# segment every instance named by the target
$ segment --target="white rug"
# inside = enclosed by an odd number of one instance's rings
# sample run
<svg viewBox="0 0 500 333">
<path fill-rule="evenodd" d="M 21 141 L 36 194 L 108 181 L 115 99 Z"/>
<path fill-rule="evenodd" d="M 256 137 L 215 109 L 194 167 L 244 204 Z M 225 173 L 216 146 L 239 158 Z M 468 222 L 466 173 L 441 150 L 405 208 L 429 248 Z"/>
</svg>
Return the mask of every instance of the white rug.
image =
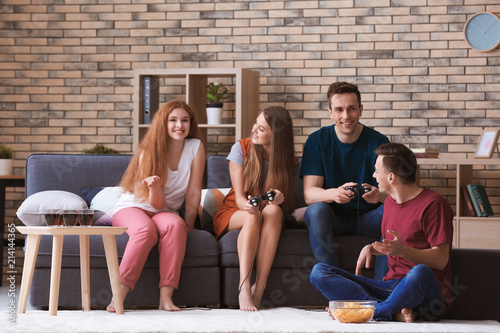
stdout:
<svg viewBox="0 0 500 333">
<path fill-rule="evenodd" d="M 370 322 L 366 324 L 343 324 L 329 318 L 326 311 L 297 309 L 293 308 L 277 308 L 255 312 L 247 312 L 231 309 L 184 309 L 179 312 L 168 312 L 157 310 L 126 310 L 124 315 L 118 315 L 96 310 L 88 312 L 76 311 L 59 311 L 57 316 L 49 316 L 47 311 L 29 310 L 24 314 L 15 314 L 15 324 L 9 324 L 9 315 L 8 311 L 2 311 L 2 318 L 0 322 L 0 332 L 10 333 L 65 332 L 180 332 L 328 332 L 400 332 L 404 333 L 413 332 L 441 332 L 445 333 L 500 332 L 500 324 L 496 321 L 443 321 L 435 323 L 420 323 Z"/>
</svg>

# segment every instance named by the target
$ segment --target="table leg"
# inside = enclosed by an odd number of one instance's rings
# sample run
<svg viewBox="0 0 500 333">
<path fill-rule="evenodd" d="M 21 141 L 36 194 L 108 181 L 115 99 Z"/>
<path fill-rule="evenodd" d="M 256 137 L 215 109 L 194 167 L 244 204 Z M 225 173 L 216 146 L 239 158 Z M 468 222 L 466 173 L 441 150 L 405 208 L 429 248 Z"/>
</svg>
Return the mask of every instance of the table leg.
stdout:
<svg viewBox="0 0 500 333">
<path fill-rule="evenodd" d="M 116 243 L 116 235 L 103 235 L 103 241 L 105 250 L 106 258 L 112 291 L 115 309 L 116 309 L 116 314 L 124 314 L 123 303 L 121 292 L 121 285 L 120 281 L 118 259 Z"/>
<path fill-rule="evenodd" d="M 49 315 L 54 316 L 58 315 L 57 314 L 60 283 L 61 266 L 63 245 L 64 235 L 54 235 L 53 238 L 52 261 L 51 266 L 50 296 L 49 299 Z"/>
<path fill-rule="evenodd" d="M 82 311 L 90 311 L 90 273 L 89 250 L 89 235 L 80 235 L 80 258 L 81 280 L 82 304 Z"/>
<path fill-rule="evenodd" d="M 30 235 L 27 237 L 26 250 L 21 283 L 18 313 L 25 313 L 27 305 L 29 293 L 31 286 L 35 265 L 41 236 L 42 235 Z"/>
</svg>

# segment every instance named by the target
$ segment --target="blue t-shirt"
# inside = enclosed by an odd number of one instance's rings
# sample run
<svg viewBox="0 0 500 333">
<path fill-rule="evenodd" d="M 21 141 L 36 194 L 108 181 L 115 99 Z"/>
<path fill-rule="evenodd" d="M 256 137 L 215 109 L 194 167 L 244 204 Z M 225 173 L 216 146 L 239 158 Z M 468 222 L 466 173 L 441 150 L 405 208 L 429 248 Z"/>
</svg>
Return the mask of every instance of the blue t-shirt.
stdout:
<svg viewBox="0 0 500 333">
<path fill-rule="evenodd" d="M 342 143 L 338 138 L 335 132 L 335 125 L 331 125 L 320 129 L 309 136 L 304 147 L 300 176 L 314 175 L 324 177 L 324 181 L 323 188 L 327 189 L 332 188 L 337 188 L 348 182 L 356 182 L 360 187 L 364 182 L 375 186 L 379 186 L 373 176 L 376 159 L 375 149 L 382 144 L 389 143 L 389 139 L 384 135 L 371 128 L 364 126 L 359 138 L 356 142 L 348 144 Z M 358 202 L 357 198 L 353 198 L 349 203 L 345 204 L 332 203 L 335 212 L 341 215 L 350 215 L 357 214 L 358 210 Z M 360 197 L 359 204 L 359 212 L 364 213 L 374 209 L 382 203 L 370 204 Z"/>
</svg>

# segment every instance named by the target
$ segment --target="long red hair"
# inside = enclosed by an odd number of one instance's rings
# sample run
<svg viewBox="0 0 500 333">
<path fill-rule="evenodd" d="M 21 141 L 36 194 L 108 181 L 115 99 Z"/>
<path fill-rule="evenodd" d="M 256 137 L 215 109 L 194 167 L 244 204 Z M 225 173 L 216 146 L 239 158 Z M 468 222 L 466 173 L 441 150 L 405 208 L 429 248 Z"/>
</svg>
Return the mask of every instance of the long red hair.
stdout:
<svg viewBox="0 0 500 333">
<path fill-rule="evenodd" d="M 147 186 L 141 184 L 142 180 L 150 176 L 155 175 L 159 176 L 162 184 L 166 183 L 168 175 L 168 151 L 169 143 L 171 139 L 168 133 L 168 119 L 171 112 L 175 109 L 179 108 L 184 110 L 188 113 L 190 120 L 190 128 L 187 138 L 193 138 L 197 136 L 198 126 L 194 113 L 187 103 L 175 99 L 164 104 L 156 113 L 146 134 L 139 144 L 138 148 L 126 170 L 120 184 L 124 190 L 134 194 L 138 198 L 144 200 L 148 198 L 149 192 Z"/>
</svg>

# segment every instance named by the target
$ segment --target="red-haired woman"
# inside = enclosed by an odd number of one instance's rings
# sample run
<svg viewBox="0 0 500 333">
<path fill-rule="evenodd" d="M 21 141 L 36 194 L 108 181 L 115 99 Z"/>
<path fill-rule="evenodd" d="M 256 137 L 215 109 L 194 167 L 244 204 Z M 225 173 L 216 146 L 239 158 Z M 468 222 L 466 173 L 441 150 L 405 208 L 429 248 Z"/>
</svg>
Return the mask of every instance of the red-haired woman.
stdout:
<svg viewBox="0 0 500 333">
<path fill-rule="evenodd" d="M 154 245 L 158 244 L 160 267 L 160 301 L 159 308 L 168 311 L 179 311 L 172 300 L 173 291 L 178 287 L 181 267 L 185 252 L 188 229 L 193 229 L 201 195 L 201 190 L 205 159 L 204 146 L 196 137 L 198 127 L 193 111 L 184 101 L 168 101 L 157 111 L 147 132 L 142 140 L 125 173 L 120 185 L 125 189 L 116 205 L 112 222 L 113 226 L 128 227 L 129 240 L 126 246 L 120 266 L 121 293 L 124 301 L 129 291 L 133 290 L 150 252 Z M 185 201 L 185 215 L 183 220 L 179 215 L 179 209 Z M 113 299 L 106 310 L 114 313 L 115 309 Z"/>
<path fill-rule="evenodd" d="M 217 212 L 214 218 L 214 230 L 219 237 L 231 230 L 241 230 L 237 242 L 240 269 L 239 298 L 240 309 L 246 311 L 257 311 L 263 295 L 282 229 L 284 215 L 293 212 L 293 188 L 295 167 L 297 160 L 294 153 L 293 124 L 289 113 L 285 108 L 277 106 L 271 106 L 261 110 L 252 129 L 252 137 L 236 142 L 228 156 L 232 184 L 233 188 L 226 197 L 222 206 Z M 259 207 L 254 207 L 248 199 L 274 190 L 275 196 L 274 201 L 262 201 L 263 208 L 261 213 Z M 256 262 L 256 283 L 251 287 L 250 279 L 254 258 Z"/>
</svg>

